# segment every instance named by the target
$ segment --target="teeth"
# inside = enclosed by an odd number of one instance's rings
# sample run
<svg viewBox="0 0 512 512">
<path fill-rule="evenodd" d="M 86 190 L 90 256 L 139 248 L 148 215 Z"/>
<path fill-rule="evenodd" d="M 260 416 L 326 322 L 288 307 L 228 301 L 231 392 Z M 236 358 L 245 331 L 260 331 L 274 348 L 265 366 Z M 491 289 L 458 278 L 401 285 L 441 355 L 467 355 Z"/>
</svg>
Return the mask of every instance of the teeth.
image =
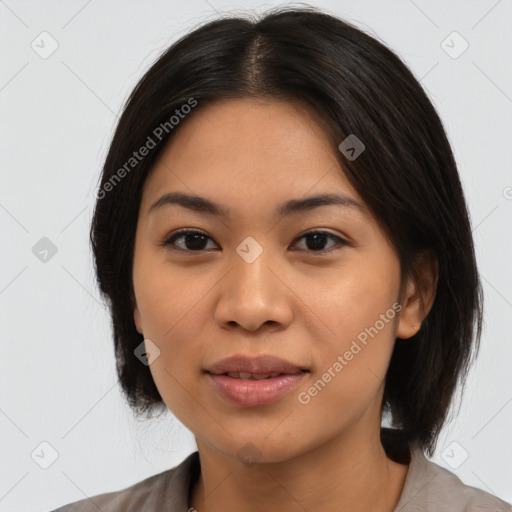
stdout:
<svg viewBox="0 0 512 512">
<path fill-rule="evenodd" d="M 271 375 L 268 373 L 264 374 L 255 374 L 251 376 L 256 380 L 260 380 L 268 378 Z"/>
<path fill-rule="evenodd" d="M 242 379 L 247 380 L 259 380 L 276 377 L 282 374 L 279 372 L 275 373 L 255 374 L 250 373 L 246 372 L 228 372 L 227 375 L 232 378 Z"/>
</svg>

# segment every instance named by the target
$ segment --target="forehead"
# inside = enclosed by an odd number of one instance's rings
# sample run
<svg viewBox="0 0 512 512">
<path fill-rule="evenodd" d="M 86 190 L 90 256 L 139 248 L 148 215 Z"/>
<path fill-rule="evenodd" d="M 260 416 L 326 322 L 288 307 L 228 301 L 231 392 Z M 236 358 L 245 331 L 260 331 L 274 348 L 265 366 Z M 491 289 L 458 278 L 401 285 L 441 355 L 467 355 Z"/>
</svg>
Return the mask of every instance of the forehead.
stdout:
<svg viewBox="0 0 512 512">
<path fill-rule="evenodd" d="M 214 198 L 216 202 L 227 205 L 237 202 L 249 208 L 260 209 L 293 198 L 299 198 L 328 192 L 342 194 L 362 204 L 361 199 L 351 185 L 343 172 L 337 151 L 326 131 L 324 122 L 309 108 L 301 103 L 253 99 L 220 100 L 210 105 L 200 106 L 185 120 L 163 150 L 146 181 L 143 196 L 143 205 L 147 210 L 162 193 L 179 191 L 193 195 Z"/>
</svg>

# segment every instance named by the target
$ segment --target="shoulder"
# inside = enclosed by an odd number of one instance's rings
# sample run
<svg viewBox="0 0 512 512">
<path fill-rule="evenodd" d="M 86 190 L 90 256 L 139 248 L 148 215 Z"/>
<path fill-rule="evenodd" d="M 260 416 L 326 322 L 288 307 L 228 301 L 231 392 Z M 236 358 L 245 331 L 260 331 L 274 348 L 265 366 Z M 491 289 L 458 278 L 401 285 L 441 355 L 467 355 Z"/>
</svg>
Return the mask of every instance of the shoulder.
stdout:
<svg viewBox="0 0 512 512">
<path fill-rule="evenodd" d="M 188 488 L 193 468 L 197 461 L 197 452 L 193 452 L 177 466 L 147 478 L 121 490 L 100 494 L 71 503 L 50 512 L 96 512 L 100 511 L 105 512 L 160 512 L 164 507 L 171 512 L 175 510 L 187 510 Z"/>
<path fill-rule="evenodd" d="M 421 450 L 415 446 L 411 446 L 412 459 L 401 497 L 394 512 L 417 512 L 421 511 L 452 512 L 512 512 L 512 505 L 485 491 L 466 485 L 453 473 L 426 458 Z"/>
</svg>

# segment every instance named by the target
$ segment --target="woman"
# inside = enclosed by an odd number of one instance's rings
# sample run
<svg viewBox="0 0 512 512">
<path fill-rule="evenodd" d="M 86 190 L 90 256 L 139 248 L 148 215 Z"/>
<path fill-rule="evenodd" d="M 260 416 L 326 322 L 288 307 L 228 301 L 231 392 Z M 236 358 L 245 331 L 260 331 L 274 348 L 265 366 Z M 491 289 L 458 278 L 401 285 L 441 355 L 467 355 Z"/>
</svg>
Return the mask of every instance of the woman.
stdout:
<svg viewBox="0 0 512 512">
<path fill-rule="evenodd" d="M 481 338 L 482 296 L 467 209 L 454 158 L 439 117 L 417 80 L 392 51 L 350 24 L 312 8 L 276 10 L 257 20 L 230 18 L 207 23 L 171 46 L 143 77 L 130 96 L 116 130 L 101 177 L 91 235 L 99 286 L 110 304 L 120 384 L 131 406 L 140 414 L 170 410 L 196 437 L 198 449 L 177 466 L 125 489 L 93 497 L 58 509 L 67 511 L 285 511 L 511 511 L 512 507 L 489 493 L 464 485 L 454 474 L 429 461 L 446 418 L 457 384 L 462 384 Z M 383 413 L 391 417 L 392 428 L 381 428 Z"/>
</svg>

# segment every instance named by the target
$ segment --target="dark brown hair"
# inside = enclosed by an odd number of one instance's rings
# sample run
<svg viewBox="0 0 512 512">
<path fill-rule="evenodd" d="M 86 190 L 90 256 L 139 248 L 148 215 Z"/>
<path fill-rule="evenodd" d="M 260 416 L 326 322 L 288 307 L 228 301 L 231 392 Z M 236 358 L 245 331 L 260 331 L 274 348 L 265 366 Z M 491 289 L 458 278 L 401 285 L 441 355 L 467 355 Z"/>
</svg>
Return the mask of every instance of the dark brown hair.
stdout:
<svg viewBox="0 0 512 512">
<path fill-rule="evenodd" d="M 187 111 L 182 106 L 196 101 L 197 105 L 188 116 L 219 99 L 252 97 L 305 102 L 323 119 L 347 178 L 371 211 L 396 250 L 401 263 L 402 285 L 409 276 L 417 279 L 415 260 L 426 249 L 436 255 L 439 269 L 436 298 L 419 332 L 408 340 L 397 339 L 385 382 L 383 406 L 391 415 L 393 427 L 401 428 L 410 441 L 417 440 L 431 456 L 458 383 L 463 385 L 473 355 L 477 353 L 481 333 L 483 295 L 476 264 L 470 221 L 456 165 L 441 119 L 416 78 L 394 52 L 358 28 L 314 7 L 300 8 L 277 8 L 256 19 L 247 15 L 220 19 L 204 24 L 166 49 L 140 80 L 126 102 L 105 161 L 90 234 L 98 283 L 111 311 L 115 352 L 120 383 L 128 402 L 139 415 L 166 408 L 148 369 L 133 353 L 144 338 L 134 329 L 132 268 L 135 234 L 143 184 L 164 145 L 188 118 L 183 114 L 175 127 L 169 119 Z M 336 148 L 351 133 L 364 143 L 365 151 L 353 161 Z M 133 161 L 133 153 L 151 141 L 156 145 L 142 158 Z"/>
</svg>

